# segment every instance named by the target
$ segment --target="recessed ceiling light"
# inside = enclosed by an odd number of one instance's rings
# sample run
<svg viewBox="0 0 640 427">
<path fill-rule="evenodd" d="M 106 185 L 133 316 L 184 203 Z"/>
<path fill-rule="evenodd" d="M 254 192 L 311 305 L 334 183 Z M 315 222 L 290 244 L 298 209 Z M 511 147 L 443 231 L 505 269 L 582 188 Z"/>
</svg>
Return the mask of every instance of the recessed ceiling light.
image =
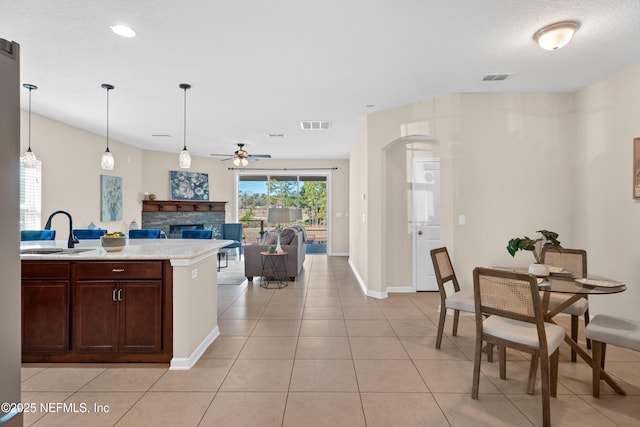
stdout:
<svg viewBox="0 0 640 427">
<path fill-rule="evenodd" d="M 129 27 L 125 25 L 114 25 L 109 27 L 111 28 L 111 29 L 114 33 L 123 37 L 132 38 L 130 37 L 135 37 L 136 35 L 135 31 Z"/>
</svg>

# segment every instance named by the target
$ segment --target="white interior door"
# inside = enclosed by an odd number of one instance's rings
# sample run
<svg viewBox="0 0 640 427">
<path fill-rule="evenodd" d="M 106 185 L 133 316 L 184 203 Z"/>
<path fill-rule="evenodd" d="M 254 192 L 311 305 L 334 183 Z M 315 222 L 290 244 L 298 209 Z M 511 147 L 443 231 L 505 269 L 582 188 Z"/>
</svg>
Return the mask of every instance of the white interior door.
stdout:
<svg viewBox="0 0 640 427">
<path fill-rule="evenodd" d="M 415 287 L 417 291 L 434 291 L 438 289 L 430 254 L 430 250 L 440 246 L 440 160 L 436 158 L 422 158 L 413 160 L 413 183 L 412 187 L 414 223 L 413 237 L 414 247 L 414 273 Z"/>
</svg>

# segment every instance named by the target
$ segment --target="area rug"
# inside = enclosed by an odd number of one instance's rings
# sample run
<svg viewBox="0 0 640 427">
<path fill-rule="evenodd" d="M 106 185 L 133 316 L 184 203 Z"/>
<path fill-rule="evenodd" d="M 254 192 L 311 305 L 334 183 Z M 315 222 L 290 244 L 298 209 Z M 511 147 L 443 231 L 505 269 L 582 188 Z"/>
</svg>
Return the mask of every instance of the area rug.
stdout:
<svg viewBox="0 0 640 427">
<path fill-rule="evenodd" d="M 222 260 L 222 267 L 218 273 L 217 278 L 217 283 L 220 285 L 241 285 L 247 280 L 244 274 L 244 260 L 239 260 L 241 261 L 231 259 L 228 263 L 228 267 L 225 267 L 225 262 L 226 261 Z"/>
</svg>

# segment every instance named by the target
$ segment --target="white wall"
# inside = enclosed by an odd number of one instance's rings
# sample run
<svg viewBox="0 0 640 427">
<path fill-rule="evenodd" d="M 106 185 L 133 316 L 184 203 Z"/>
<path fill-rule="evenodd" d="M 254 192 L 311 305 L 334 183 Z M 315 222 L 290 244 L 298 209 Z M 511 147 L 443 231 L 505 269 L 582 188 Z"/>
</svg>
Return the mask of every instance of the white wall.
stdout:
<svg viewBox="0 0 640 427">
<path fill-rule="evenodd" d="M 632 142 L 634 137 L 640 137 L 640 121 L 638 117 L 638 100 L 640 96 L 640 65 L 639 63 L 574 93 L 574 102 L 576 113 L 575 183 L 576 239 L 579 245 L 588 249 L 588 271 L 612 277 L 627 283 L 627 291 L 617 295 L 590 298 L 590 311 L 595 313 L 602 312 L 615 313 L 640 320 L 640 290 L 638 286 L 640 280 L 640 200 L 632 200 Z"/>
<path fill-rule="evenodd" d="M 589 272 L 619 279 L 631 285 L 640 279 L 640 249 L 631 236 L 638 236 L 639 202 L 631 200 L 632 137 L 640 135 L 640 124 L 634 114 L 640 89 L 640 66 L 635 66 L 574 93 L 453 94 L 368 115 L 365 137 L 357 139 L 351 154 L 352 192 L 359 191 L 366 180 L 368 189 L 367 245 L 352 245 L 351 256 L 371 295 L 385 295 L 388 286 L 395 285 L 401 269 L 409 270 L 413 267 L 405 249 L 397 251 L 398 239 L 390 245 L 389 231 L 407 220 L 404 212 L 388 202 L 399 203 L 389 192 L 404 187 L 403 173 L 389 173 L 389 162 L 398 163 L 389 147 L 400 138 L 413 134 L 415 129 L 440 144 L 442 177 L 442 243 L 449 247 L 462 287 L 471 288 L 471 271 L 477 265 L 527 265 L 532 259 L 529 253 L 518 253 L 513 260 L 504 249 L 509 238 L 525 235 L 534 236 L 537 229 L 546 228 L 558 232 L 564 247 L 585 248 L 589 254 Z M 593 313 L 604 310 L 638 318 L 639 293 L 631 287 L 622 295 L 593 298 Z M 458 215 L 466 215 L 467 225 L 457 225 Z M 355 218 L 350 231 L 355 232 Z"/>
<path fill-rule="evenodd" d="M 110 231 L 127 231 L 129 223 L 134 219 L 140 222 L 141 212 L 141 150 L 113 140 L 108 142 L 115 159 L 115 166 L 113 171 L 103 171 L 100 167 L 100 160 L 106 146 L 106 138 L 32 113 L 31 140 L 31 147 L 42 164 L 42 224 L 43 228 L 49 214 L 57 210 L 66 210 L 72 215 L 74 228 L 86 228 L 92 222 L 99 227 Z M 100 216 L 100 175 L 118 176 L 122 177 L 123 189 L 123 217 L 121 221 L 102 222 Z M 57 215 L 53 221 L 52 228 L 56 229 L 56 240 L 66 240 L 68 235 L 68 224 L 65 216 Z M 21 121 L 22 132 L 21 139 L 21 151 L 26 150 L 28 141 L 28 112 L 22 110 Z"/>
</svg>

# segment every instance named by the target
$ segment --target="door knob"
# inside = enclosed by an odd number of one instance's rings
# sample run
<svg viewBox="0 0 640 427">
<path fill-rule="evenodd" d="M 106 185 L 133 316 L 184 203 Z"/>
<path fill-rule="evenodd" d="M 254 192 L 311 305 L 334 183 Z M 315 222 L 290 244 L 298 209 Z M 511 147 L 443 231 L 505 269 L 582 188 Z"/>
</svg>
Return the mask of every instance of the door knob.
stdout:
<svg viewBox="0 0 640 427">
<path fill-rule="evenodd" d="M 418 235 L 423 235 L 423 231 L 421 230 L 419 230 L 418 233 Z"/>
</svg>

